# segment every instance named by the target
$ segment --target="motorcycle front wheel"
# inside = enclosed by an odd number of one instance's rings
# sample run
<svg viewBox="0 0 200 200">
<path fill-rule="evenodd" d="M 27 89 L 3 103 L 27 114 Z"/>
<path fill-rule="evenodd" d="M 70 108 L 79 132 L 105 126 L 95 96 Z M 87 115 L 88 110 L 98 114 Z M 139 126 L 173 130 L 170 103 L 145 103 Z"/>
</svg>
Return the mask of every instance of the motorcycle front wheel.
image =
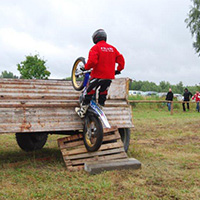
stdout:
<svg viewBox="0 0 200 200">
<path fill-rule="evenodd" d="M 103 128 L 102 124 L 100 120 L 97 116 L 92 115 L 88 115 L 87 117 L 86 115 L 85 121 L 83 135 L 84 143 L 87 150 L 91 152 L 96 151 L 99 149 L 102 143 L 103 139 Z"/>
<path fill-rule="evenodd" d="M 81 57 L 77 58 L 73 66 L 71 76 L 72 84 L 75 90 L 80 91 L 84 88 L 84 84 L 83 86 L 84 83 L 85 75 L 81 69 L 82 68 L 84 68 L 85 64 L 85 58 Z"/>
</svg>

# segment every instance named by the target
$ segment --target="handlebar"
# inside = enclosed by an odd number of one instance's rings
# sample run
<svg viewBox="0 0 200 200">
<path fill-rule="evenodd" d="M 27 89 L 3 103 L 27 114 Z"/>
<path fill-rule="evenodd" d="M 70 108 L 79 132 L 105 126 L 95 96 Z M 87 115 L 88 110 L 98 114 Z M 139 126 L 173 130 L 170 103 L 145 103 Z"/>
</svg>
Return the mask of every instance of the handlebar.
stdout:
<svg viewBox="0 0 200 200">
<path fill-rule="evenodd" d="M 92 69 L 88 70 L 84 70 L 82 69 L 76 72 L 75 73 L 76 76 L 83 75 L 87 73 L 89 73 L 93 70 Z"/>
<path fill-rule="evenodd" d="M 80 71 L 76 72 L 75 74 L 76 76 L 83 75 L 87 73 L 91 73 L 92 69 L 86 70 L 83 68 L 81 68 Z M 121 74 L 121 72 L 117 70 L 115 71 L 115 75 L 117 75 Z"/>
</svg>

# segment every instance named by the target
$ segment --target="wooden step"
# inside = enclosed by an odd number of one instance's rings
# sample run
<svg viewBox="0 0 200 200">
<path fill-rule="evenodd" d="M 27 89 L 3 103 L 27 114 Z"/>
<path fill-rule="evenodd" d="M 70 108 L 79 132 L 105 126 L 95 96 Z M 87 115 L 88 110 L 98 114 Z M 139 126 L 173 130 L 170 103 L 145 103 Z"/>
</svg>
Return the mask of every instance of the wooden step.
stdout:
<svg viewBox="0 0 200 200">
<path fill-rule="evenodd" d="M 64 161 L 68 170 L 73 171 L 79 170 L 83 170 L 85 164 L 85 170 L 92 174 L 92 173 L 101 172 L 101 170 L 91 170 L 91 166 L 92 162 L 98 162 L 102 163 L 117 160 L 117 161 L 121 160 L 128 159 L 128 157 L 124 149 L 118 129 L 115 127 L 110 128 L 112 129 L 104 129 L 104 135 L 103 142 L 99 150 L 95 152 L 88 152 L 84 145 L 82 133 L 63 138 L 58 139 L 58 146 L 60 147 Z M 104 169 L 108 169 L 108 167 Z M 96 165 L 95 166 L 97 169 Z"/>
<path fill-rule="evenodd" d="M 125 169 L 140 169 L 141 167 L 141 163 L 137 160 L 133 158 L 124 158 L 126 159 L 111 160 L 102 162 L 98 161 L 94 162 L 86 162 L 84 166 L 85 171 L 89 172 L 91 174 L 96 174 L 100 173 L 104 171 L 116 170 Z"/>
</svg>

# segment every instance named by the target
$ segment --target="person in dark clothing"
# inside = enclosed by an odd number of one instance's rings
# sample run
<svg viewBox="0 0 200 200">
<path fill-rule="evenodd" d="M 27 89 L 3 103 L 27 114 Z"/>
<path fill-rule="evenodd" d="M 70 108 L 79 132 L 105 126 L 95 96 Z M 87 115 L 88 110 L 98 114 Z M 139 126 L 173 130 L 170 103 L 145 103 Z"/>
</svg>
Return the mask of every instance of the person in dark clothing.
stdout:
<svg viewBox="0 0 200 200">
<path fill-rule="evenodd" d="M 169 88 L 169 92 L 167 93 L 166 98 L 165 100 L 169 101 L 173 101 L 173 93 L 171 88 Z M 171 102 L 167 102 L 168 110 L 171 111 Z"/>
<path fill-rule="evenodd" d="M 183 107 L 183 111 L 186 111 L 185 104 L 186 101 L 187 103 L 187 108 L 189 111 L 189 103 L 191 96 L 192 98 L 192 93 L 187 90 L 189 89 L 185 88 L 183 96 L 184 97 L 182 105 Z"/>
</svg>

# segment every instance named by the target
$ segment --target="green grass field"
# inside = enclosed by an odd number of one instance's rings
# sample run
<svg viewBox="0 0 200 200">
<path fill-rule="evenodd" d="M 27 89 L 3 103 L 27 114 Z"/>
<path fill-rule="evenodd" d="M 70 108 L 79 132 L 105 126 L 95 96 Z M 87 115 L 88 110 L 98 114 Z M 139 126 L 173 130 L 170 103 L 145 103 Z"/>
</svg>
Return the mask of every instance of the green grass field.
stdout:
<svg viewBox="0 0 200 200">
<path fill-rule="evenodd" d="M 107 200 L 122 199 L 183 199 L 183 200 L 200 199 L 200 125 L 199 121 L 200 117 L 200 113 L 192 111 L 184 113 L 179 109 L 175 110 L 173 116 L 165 109 L 155 108 L 157 109 L 145 108 L 142 106 L 133 107 L 133 116 L 135 128 L 132 132 L 131 141 L 128 156 L 137 158 L 142 164 L 142 169 L 137 171 L 131 170 L 114 171 L 106 172 L 96 175 L 90 175 L 85 172 L 68 172 L 65 167 L 61 154 L 57 146 L 57 138 L 65 136 L 58 136 L 50 135 L 47 143 L 43 149 L 37 152 L 27 153 L 20 150 L 16 143 L 14 134 L 6 134 L 0 135 L 0 199 L 4 200 L 15 199 L 13 200 L 36 199 L 103 199 Z"/>
</svg>

